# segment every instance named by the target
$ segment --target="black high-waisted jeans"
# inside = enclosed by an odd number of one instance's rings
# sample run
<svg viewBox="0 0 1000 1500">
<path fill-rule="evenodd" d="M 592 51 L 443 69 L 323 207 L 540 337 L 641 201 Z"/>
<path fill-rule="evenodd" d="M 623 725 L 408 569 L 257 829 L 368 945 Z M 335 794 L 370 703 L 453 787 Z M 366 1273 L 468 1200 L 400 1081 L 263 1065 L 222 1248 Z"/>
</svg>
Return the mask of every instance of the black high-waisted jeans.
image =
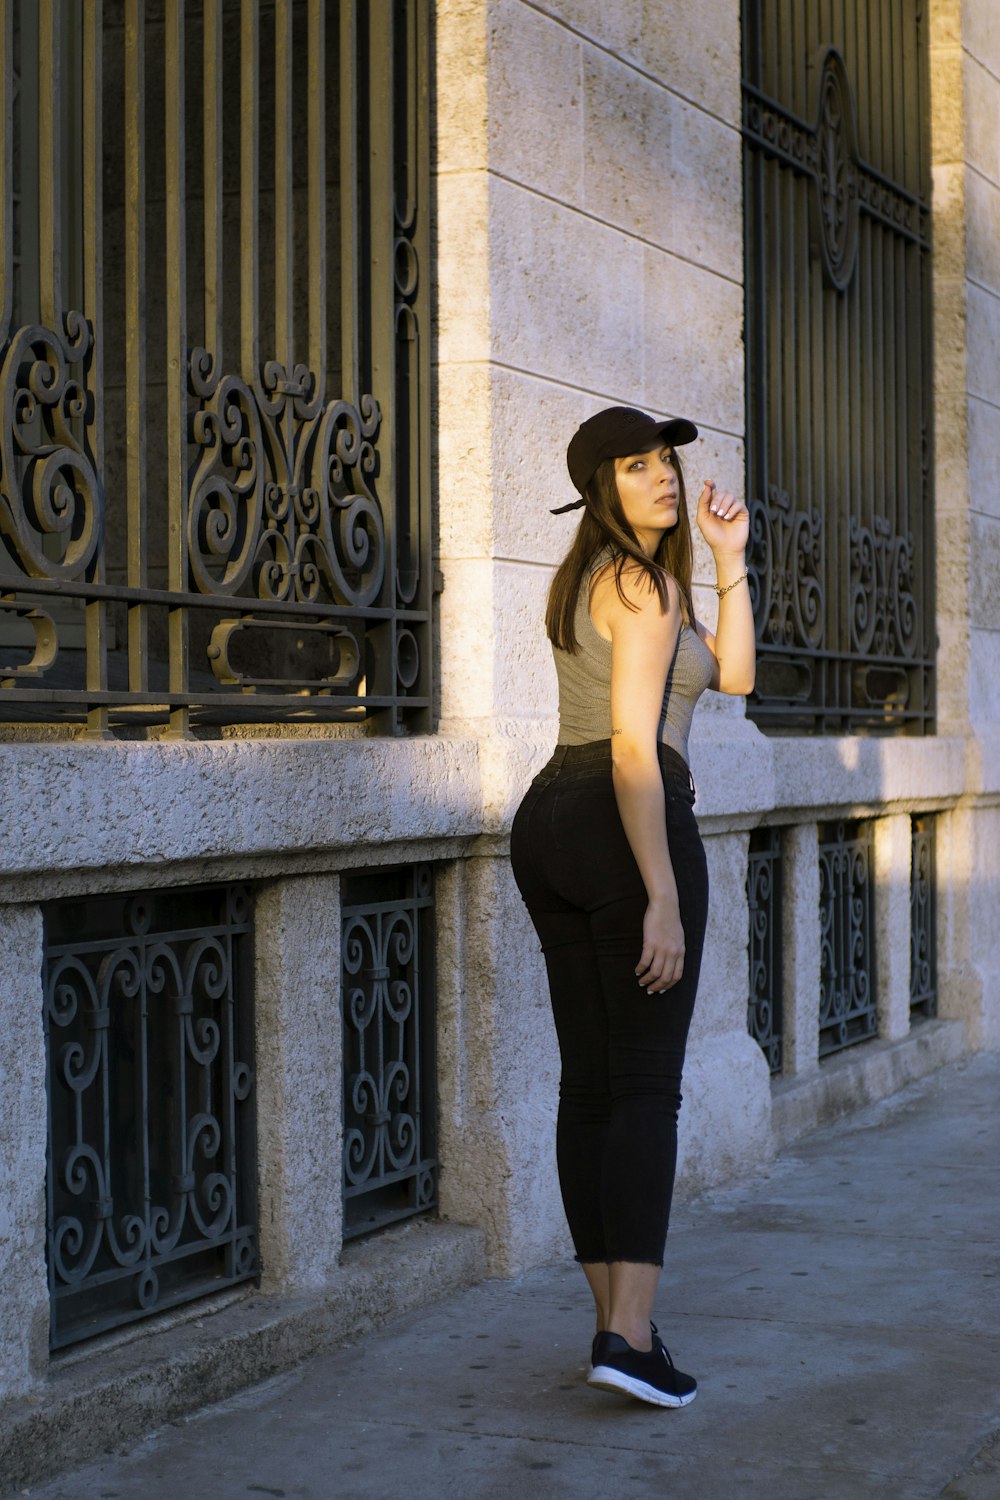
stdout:
<svg viewBox="0 0 1000 1500">
<path fill-rule="evenodd" d="M 557 1134 L 557 1155 L 561 1193 L 578 1260 L 585 1262 L 629 1261 L 662 1265 L 676 1165 L 677 1122 L 685 1047 L 696 994 L 707 914 L 708 883 L 705 855 L 693 811 L 694 787 L 685 761 L 667 746 L 659 746 L 665 797 L 668 846 L 677 885 L 686 948 L 682 980 L 661 994 L 647 994 L 636 980 L 647 894 L 620 819 L 612 783 L 610 740 L 559 748 L 530 786 L 516 814 L 510 836 L 513 871 L 545 955 L 562 1066 Z"/>
</svg>

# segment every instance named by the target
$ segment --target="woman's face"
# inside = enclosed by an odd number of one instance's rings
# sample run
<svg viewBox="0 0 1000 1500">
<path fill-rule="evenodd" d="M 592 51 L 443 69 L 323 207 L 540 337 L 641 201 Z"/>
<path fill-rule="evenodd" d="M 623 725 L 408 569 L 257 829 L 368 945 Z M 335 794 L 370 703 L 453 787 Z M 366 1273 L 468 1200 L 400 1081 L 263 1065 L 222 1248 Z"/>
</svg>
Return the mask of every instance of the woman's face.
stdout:
<svg viewBox="0 0 1000 1500">
<path fill-rule="evenodd" d="M 644 452 L 615 459 L 615 479 L 624 514 L 647 555 L 653 556 L 664 533 L 677 524 L 680 498 L 680 483 L 672 448 L 659 445 Z"/>
</svg>

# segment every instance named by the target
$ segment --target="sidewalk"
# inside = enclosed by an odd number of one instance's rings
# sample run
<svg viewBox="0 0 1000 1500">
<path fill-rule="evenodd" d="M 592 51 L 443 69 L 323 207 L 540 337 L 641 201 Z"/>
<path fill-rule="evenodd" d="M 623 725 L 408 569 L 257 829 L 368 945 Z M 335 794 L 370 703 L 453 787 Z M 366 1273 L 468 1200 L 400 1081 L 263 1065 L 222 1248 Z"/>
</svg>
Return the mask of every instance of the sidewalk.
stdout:
<svg viewBox="0 0 1000 1500">
<path fill-rule="evenodd" d="M 574 1266 L 549 1268 L 512 1282 L 488 1282 L 198 1415 L 166 1428 L 126 1453 L 24 1492 L 39 1500 L 240 1500 L 261 1495 L 316 1500 L 646 1500 L 1000 1500 L 1000 1175 L 1000 1056 L 992 1053 L 948 1068 L 891 1099 L 811 1136 L 750 1184 L 676 1209 L 657 1321 L 679 1365 L 700 1378 L 700 1397 L 685 1411 L 662 1411 L 589 1389 L 583 1381 L 591 1333 L 587 1292 Z"/>
</svg>

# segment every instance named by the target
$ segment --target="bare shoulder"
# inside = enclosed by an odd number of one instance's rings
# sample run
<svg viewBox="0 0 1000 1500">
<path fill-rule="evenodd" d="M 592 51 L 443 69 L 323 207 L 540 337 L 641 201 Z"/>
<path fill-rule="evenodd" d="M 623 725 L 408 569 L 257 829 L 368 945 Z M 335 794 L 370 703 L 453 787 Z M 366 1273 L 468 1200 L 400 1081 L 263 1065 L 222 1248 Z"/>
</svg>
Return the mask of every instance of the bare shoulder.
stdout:
<svg viewBox="0 0 1000 1500">
<path fill-rule="evenodd" d="M 626 559 L 617 580 L 614 562 L 610 562 L 601 567 L 592 579 L 590 606 L 591 618 L 598 632 L 610 639 L 620 630 L 631 631 L 635 629 L 667 634 L 676 629 L 679 620 L 680 598 L 678 586 L 670 574 L 661 573 L 667 588 L 667 610 L 661 607 L 659 594 L 647 570 L 631 559 Z"/>
<path fill-rule="evenodd" d="M 616 580 L 616 569 L 614 561 L 608 561 L 592 576 L 591 595 L 592 603 L 615 600 L 620 608 L 642 612 L 651 607 L 660 613 L 658 592 L 648 571 L 629 557 L 621 567 L 620 580 Z M 667 588 L 668 606 L 671 611 L 679 605 L 679 589 L 670 573 L 659 570 Z"/>
</svg>

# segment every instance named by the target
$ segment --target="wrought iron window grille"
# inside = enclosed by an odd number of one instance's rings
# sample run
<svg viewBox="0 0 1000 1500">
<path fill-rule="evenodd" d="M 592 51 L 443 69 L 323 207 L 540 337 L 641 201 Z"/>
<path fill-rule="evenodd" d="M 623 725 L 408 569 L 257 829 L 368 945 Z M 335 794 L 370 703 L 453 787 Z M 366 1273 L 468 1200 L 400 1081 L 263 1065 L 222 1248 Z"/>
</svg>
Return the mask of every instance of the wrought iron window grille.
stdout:
<svg viewBox="0 0 1000 1500">
<path fill-rule="evenodd" d="M 743 106 L 747 376 L 747 492 L 752 527 L 748 562 L 758 641 L 757 687 L 747 711 L 762 728 L 789 732 L 931 732 L 934 713 L 934 626 L 931 468 L 932 406 L 929 129 L 926 8 L 906 0 L 837 0 L 743 0 Z"/>
<path fill-rule="evenodd" d="M 878 1035 L 875 954 L 873 848 L 870 824 L 840 822 L 819 827 L 821 981 L 819 1029 L 819 1054 L 822 1058 Z"/>
<path fill-rule="evenodd" d="M 342 951 L 344 1117 L 344 1239 L 351 1239 L 407 1217 L 434 1210 L 437 1200 L 434 968 L 434 891 L 432 866 L 421 864 L 343 876 Z"/>
<path fill-rule="evenodd" d="M 0 0 L 0 392 L 7 415 L 0 439 L 0 719 L 79 722 L 94 736 L 153 725 L 176 737 L 236 722 L 368 721 L 380 733 L 429 728 L 431 703 L 429 228 L 429 0 L 124 0 L 102 12 L 101 0 Z"/>
<path fill-rule="evenodd" d="M 251 912 L 246 887 L 226 886 L 54 902 L 45 907 L 44 1012 L 48 1087 L 47 1236 L 51 1344 L 54 1350 L 257 1276 L 257 1248 Z"/>
<path fill-rule="evenodd" d="M 936 933 L 937 900 L 936 883 L 936 819 L 932 814 L 914 815 L 911 820 L 911 882 L 910 887 L 911 929 L 910 1004 L 911 1020 L 930 1019 L 937 1015 L 937 956 Z"/>
<path fill-rule="evenodd" d="M 781 830 L 776 827 L 751 831 L 748 860 L 747 895 L 749 914 L 749 989 L 747 1020 L 749 1034 L 758 1042 L 767 1060 L 772 1076 L 781 1074 L 783 1064 L 783 1002 L 782 979 L 782 885 Z"/>
</svg>

